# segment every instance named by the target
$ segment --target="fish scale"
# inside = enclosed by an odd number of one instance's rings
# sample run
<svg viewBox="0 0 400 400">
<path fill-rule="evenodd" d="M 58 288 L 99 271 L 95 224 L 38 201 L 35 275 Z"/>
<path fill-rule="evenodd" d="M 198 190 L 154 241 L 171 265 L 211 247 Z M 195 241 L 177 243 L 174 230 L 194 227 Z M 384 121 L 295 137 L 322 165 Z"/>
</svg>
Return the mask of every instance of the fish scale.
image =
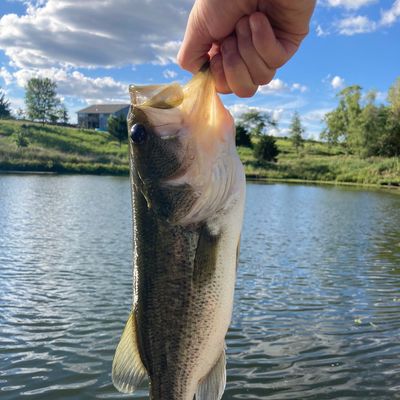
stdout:
<svg viewBox="0 0 400 400">
<path fill-rule="evenodd" d="M 231 318 L 238 251 L 244 204 L 245 190 L 244 172 L 235 148 L 235 136 L 233 120 L 218 98 L 210 72 L 203 70 L 182 88 L 177 84 L 147 87 L 131 87 L 132 105 L 127 124 L 131 132 L 130 157 L 134 239 L 134 262 L 133 309 L 123 333 L 113 361 L 112 380 L 118 390 L 130 393 L 136 390 L 147 375 L 150 382 L 150 398 L 156 400 L 218 400 L 222 397 L 226 380 L 225 337 Z"/>
</svg>

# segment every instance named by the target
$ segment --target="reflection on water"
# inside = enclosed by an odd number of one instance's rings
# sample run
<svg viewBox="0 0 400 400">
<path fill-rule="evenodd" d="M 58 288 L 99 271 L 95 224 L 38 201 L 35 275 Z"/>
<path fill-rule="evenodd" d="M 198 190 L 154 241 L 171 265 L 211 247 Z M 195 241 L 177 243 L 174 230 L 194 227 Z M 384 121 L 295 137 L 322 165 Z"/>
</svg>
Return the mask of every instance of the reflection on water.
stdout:
<svg viewBox="0 0 400 400">
<path fill-rule="evenodd" d="M 400 196 L 381 192 L 306 186 L 248 184 L 246 214 L 233 321 L 228 336 L 228 383 L 224 399 L 336 399 L 400 399 Z M 130 309 L 131 295 L 131 218 L 129 184 L 126 178 L 79 176 L 0 176 L 0 398 L 5 400 L 18 399 L 109 399 L 132 398 L 117 393 L 111 384 L 110 371 L 114 349 Z M 146 390 L 141 390 L 134 398 L 146 399 Z"/>
</svg>

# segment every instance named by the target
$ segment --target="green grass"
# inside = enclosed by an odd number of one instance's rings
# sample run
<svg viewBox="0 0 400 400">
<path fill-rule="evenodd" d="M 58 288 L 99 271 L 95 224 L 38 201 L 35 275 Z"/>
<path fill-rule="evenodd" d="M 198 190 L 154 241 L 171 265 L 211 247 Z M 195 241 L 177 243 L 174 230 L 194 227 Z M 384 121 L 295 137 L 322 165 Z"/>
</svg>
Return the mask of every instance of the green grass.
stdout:
<svg viewBox="0 0 400 400">
<path fill-rule="evenodd" d="M 46 125 L 28 122 L 0 120 L 0 171 L 24 171 L 70 173 L 114 174 L 127 175 L 129 171 L 127 143 L 120 145 L 109 133 Z M 282 138 L 276 141 L 281 152 L 277 163 L 259 162 L 255 160 L 251 149 L 239 147 L 238 152 L 244 164 L 247 178 L 269 180 L 301 181 L 386 186 L 400 186 L 400 158 L 382 158 L 378 157 L 363 159 L 353 155 L 346 155 L 341 146 L 332 146 L 316 141 L 306 141 L 305 146 L 297 153 L 288 139 Z M 16 137 L 23 123 L 26 127 L 29 146 L 25 148 L 17 148 Z"/>
<path fill-rule="evenodd" d="M 128 151 L 126 143 L 121 146 L 109 133 L 47 125 L 43 126 L 36 123 L 16 121 L 0 121 L 0 170 L 7 171 L 31 171 L 69 173 L 118 174 L 128 174 Z M 29 144 L 27 148 L 18 148 L 16 144 L 16 136 L 21 129 L 24 124 Z"/>
<path fill-rule="evenodd" d="M 391 158 L 375 157 L 363 159 L 353 155 L 346 155 L 341 146 L 332 146 L 316 141 L 306 141 L 304 148 L 297 153 L 289 139 L 277 139 L 277 145 L 281 152 L 277 163 L 259 162 L 254 159 L 251 148 L 239 148 L 239 154 L 245 166 L 246 175 L 251 178 L 256 179 L 296 181 L 329 182 L 339 184 L 349 184 L 387 186 L 400 186 L 400 158 Z"/>
</svg>

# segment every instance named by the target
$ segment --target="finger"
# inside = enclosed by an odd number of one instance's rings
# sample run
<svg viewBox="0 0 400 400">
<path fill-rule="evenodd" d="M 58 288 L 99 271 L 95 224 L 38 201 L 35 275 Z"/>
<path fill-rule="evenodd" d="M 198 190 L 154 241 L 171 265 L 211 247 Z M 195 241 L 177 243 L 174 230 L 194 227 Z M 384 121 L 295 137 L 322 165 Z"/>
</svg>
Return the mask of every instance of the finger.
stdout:
<svg viewBox="0 0 400 400">
<path fill-rule="evenodd" d="M 265 63 L 258 53 L 253 44 L 252 39 L 252 34 L 249 22 L 249 17 L 247 16 L 239 20 L 236 26 L 236 32 L 238 45 L 238 49 L 242 59 L 245 63 L 254 84 L 257 85 L 263 85 L 269 83 L 275 75 L 275 69 L 270 69 Z"/>
<path fill-rule="evenodd" d="M 178 63 L 182 68 L 194 73 L 198 72 L 201 67 L 209 60 L 208 52 L 209 52 L 213 43 L 212 37 L 210 35 L 206 26 L 202 23 L 202 19 L 198 17 L 198 12 L 196 6 L 191 10 L 183 41 L 177 56 Z"/>
<path fill-rule="evenodd" d="M 255 48 L 260 56 L 269 67 L 269 68 L 274 69 L 278 68 L 284 64 L 294 54 L 298 47 L 298 44 L 293 43 L 285 39 L 278 40 L 270 23 L 266 15 L 260 12 L 257 12 L 250 15 L 249 20 L 252 36 L 252 40 Z"/>
<path fill-rule="evenodd" d="M 220 44 L 216 42 L 214 42 L 209 52 L 208 52 L 210 60 L 216 55 L 220 53 Z"/>
<path fill-rule="evenodd" d="M 237 45 L 237 40 L 235 36 L 228 36 L 222 43 L 222 59 L 225 76 L 228 85 L 233 93 L 240 97 L 251 97 L 257 91 L 257 85 L 254 84 L 248 71 L 246 66 L 239 53 Z"/>
<path fill-rule="evenodd" d="M 232 91 L 228 85 L 226 80 L 223 66 L 222 57 L 220 53 L 217 53 L 211 58 L 210 62 L 210 66 L 211 72 L 214 78 L 216 89 L 219 93 L 226 94 L 232 93 Z"/>
</svg>

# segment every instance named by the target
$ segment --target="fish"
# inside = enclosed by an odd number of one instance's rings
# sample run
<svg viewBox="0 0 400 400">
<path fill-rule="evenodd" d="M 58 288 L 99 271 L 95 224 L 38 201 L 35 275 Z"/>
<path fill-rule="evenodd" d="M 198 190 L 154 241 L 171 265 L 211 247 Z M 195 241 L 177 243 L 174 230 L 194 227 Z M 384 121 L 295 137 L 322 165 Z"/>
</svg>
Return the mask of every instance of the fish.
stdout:
<svg viewBox="0 0 400 400">
<path fill-rule="evenodd" d="M 132 309 L 114 356 L 112 367 L 112 382 L 120 392 L 133 393 L 147 378 L 149 382 L 149 398 L 155 400 L 215 400 L 221 399 L 226 384 L 226 370 L 225 339 L 231 320 L 245 198 L 245 179 L 244 170 L 235 148 L 235 127 L 233 118 L 217 94 L 212 74 L 208 68 L 203 68 L 185 85 L 174 83 L 163 85 L 129 86 L 131 105 L 128 117 L 129 145 L 133 219 L 133 292 Z"/>
</svg>

